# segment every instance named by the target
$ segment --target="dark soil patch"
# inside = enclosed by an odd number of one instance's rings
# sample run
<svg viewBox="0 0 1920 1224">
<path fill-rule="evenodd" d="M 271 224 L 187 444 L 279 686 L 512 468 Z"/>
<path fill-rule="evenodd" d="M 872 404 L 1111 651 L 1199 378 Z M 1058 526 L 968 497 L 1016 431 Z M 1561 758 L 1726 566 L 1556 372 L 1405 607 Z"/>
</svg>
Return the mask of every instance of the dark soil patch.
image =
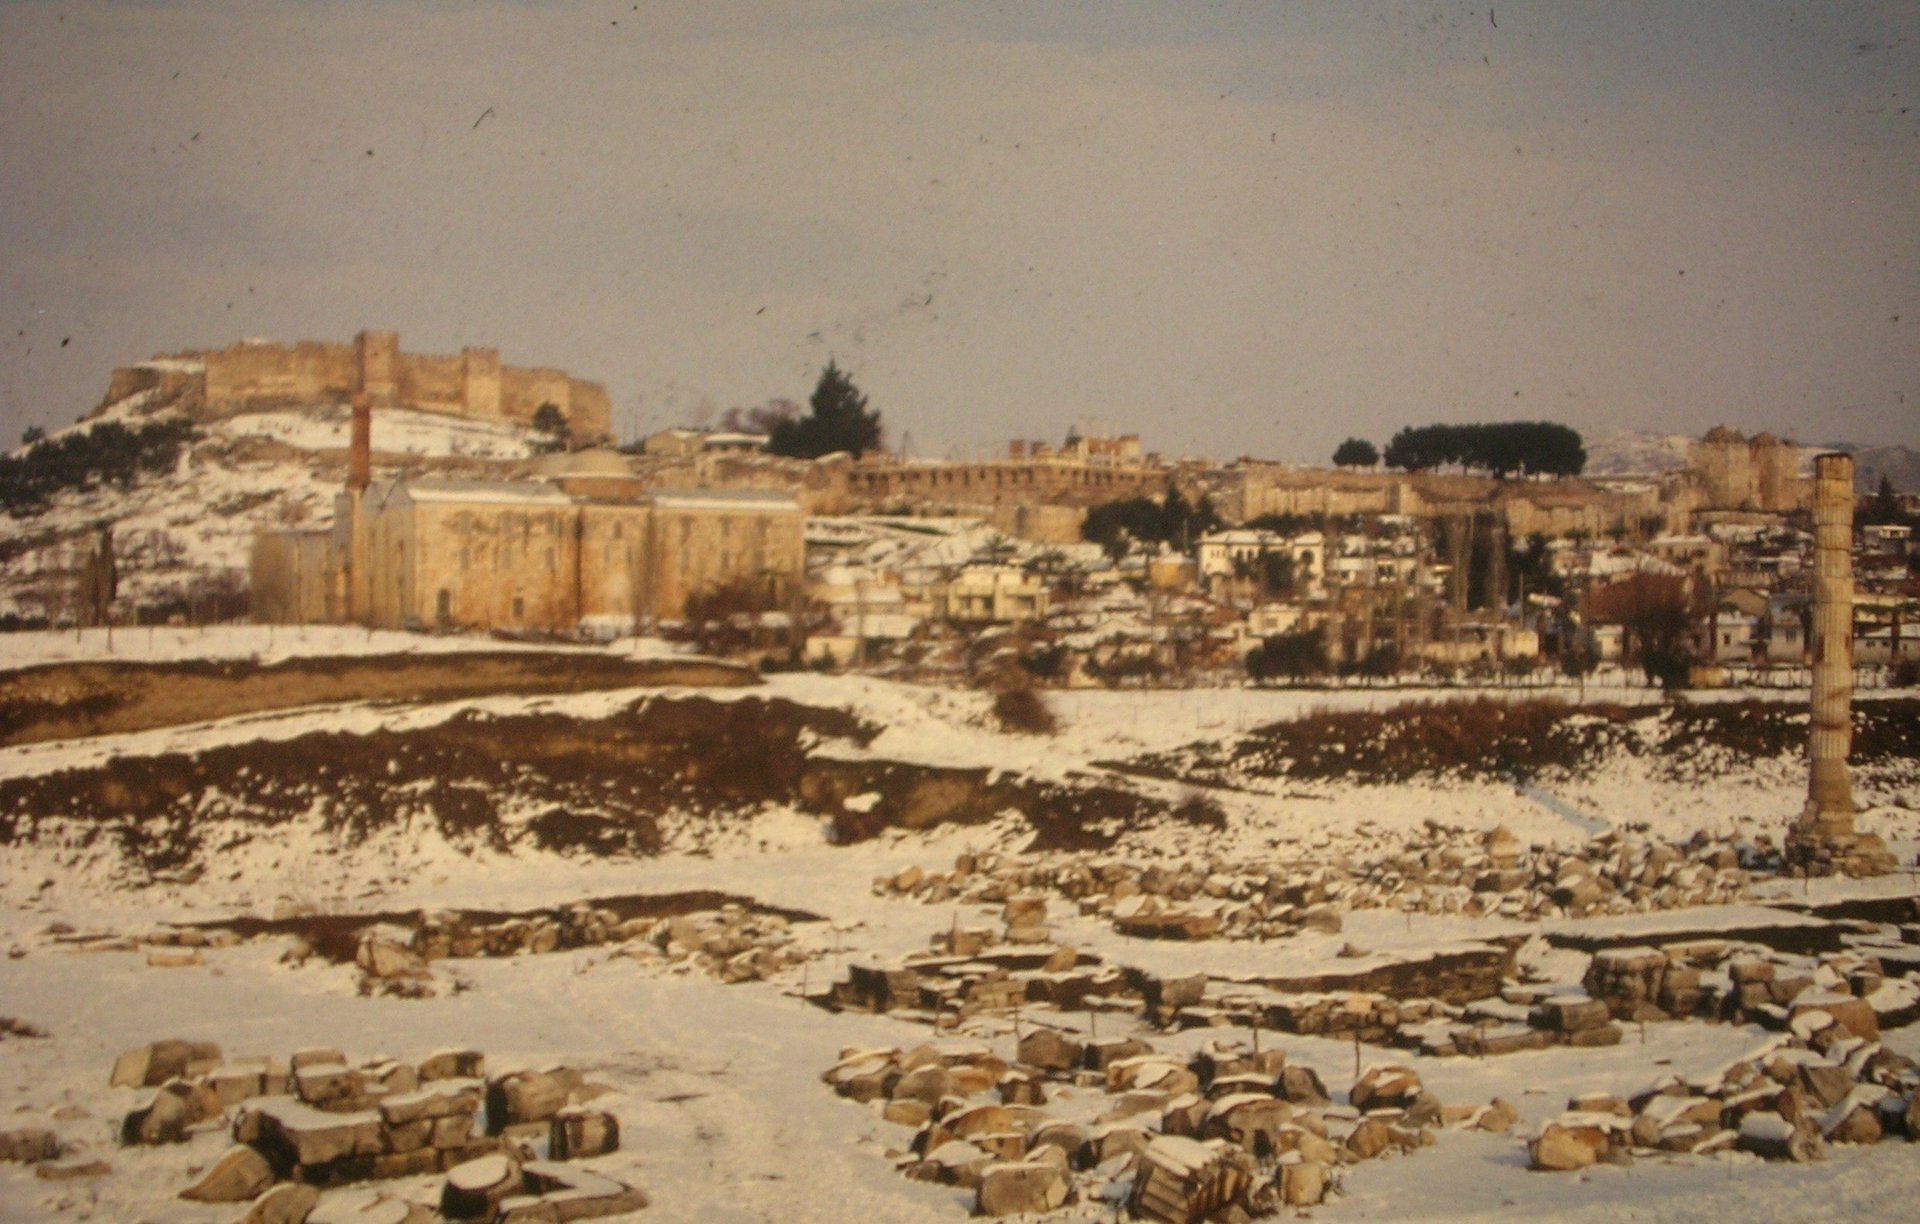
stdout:
<svg viewBox="0 0 1920 1224">
<path fill-rule="evenodd" d="M 37 840 L 54 821 L 65 844 L 84 850 L 104 845 L 146 877 L 187 878 L 218 866 L 219 848 L 273 835 L 278 826 L 314 822 L 344 848 L 394 826 L 433 827 L 452 845 L 509 852 L 520 847 L 593 857 L 644 856 L 662 848 L 662 816 L 745 820 L 773 805 L 788 805 L 827 817 L 836 842 L 853 844 L 889 829 L 986 822 L 1015 812 L 1034 830 L 1028 849 L 1103 849 L 1124 831 L 1170 813 L 1167 804 L 1112 785 L 1047 782 L 981 769 L 938 768 L 884 760 L 849 760 L 815 754 L 823 740 L 865 745 L 879 732 L 847 712 L 761 698 L 654 697 L 600 719 L 583 720 L 557 714 L 490 715 L 468 710 L 434 727 L 363 734 L 329 732 L 139 759 L 117 758 L 95 767 L 0 781 L 0 844 Z M 1202 827 L 1221 823 L 1218 807 L 1202 800 L 1172 814 Z"/>
<path fill-rule="evenodd" d="M 302 937 L 322 958 L 341 964 L 353 961 L 363 933 L 379 925 L 416 929 L 421 922 L 420 910 L 337 914 L 313 914 L 274 919 L 249 916 L 187 924 L 207 931 L 228 930 L 244 938 L 279 935 Z M 753 913 L 776 915 L 790 922 L 821 922 L 821 916 L 807 911 L 766 905 L 749 897 L 712 890 L 693 890 L 666 894 L 625 894 L 573 903 L 613 912 L 622 922 L 641 917 L 658 918 L 713 911 L 734 903 Z M 519 910 L 459 910 L 462 920 L 472 925 L 492 925 L 508 921 L 559 918 L 568 907 Z"/>
<path fill-rule="evenodd" d="M 123 859 L 151 874 L 180 872 L 205 863 L 210 836 L 225 844 L 317 813 L 321 828 L 351 846 L 381 828 L 422 818 L 456 845 L 484 845 L 503 850 L 527 841 L 549 850 L 597 855 L 650 853 L 660 846 L 658 816 L 672 811 L 721 816 L 787 800 L 798 790 L 814 741 L 839 738 L 865 744 L 877 731 L 844 712 L 804 707 L 782 699 L 722 702 L 698 697 L 644 699 L 607 718 L 586 721 L 552 713 L 494 717 L 468 711 L 436 727 L 360 735 L 331 732 L 138 759 L 117 758 L 100 766 L 0 782 L 0 844 L 35 840 L 42 822 L 58 820 L 83 848 L 102 842 L 116 844 Z M 510 825 L 502 813 L 540 811 L 533 820 Z"/>
<path fill-rule="evenodd" d="M 162 663 L 113 663 L 55 664 L 0 673 L 0 745 L 118 733 L 309 705 L 374 700 L 431 702 L 498 694 L 534 695 L 673 685 L 731 687 L 757 683 L 752 670 L 707 660 L 638 660 L 590 652 L 489 651 L 459 654 L 326 657 L 289 660 L 268 665 L 245 660 Z"/>
<path fill-rule="evenodd" d="M 1620 752 L 1664 757 L 1671 777 L 1685 778 L 1806 751 L 1808 715 L 1799 704 L 1751 701 L 1670 706 L 1566 705 L 1554 701 L 1416 701 L 1384 711 L 1320 712 L 1264 726 L 1232 741 L 1200 741 L 1176 750 L 1101 765 L 1123 772 L 1227 789 L 1261 779 L 1342 780 L 1386 784 L 1446 778 L 1520 781 L 1542 775 L 1582 776 Z M 1855 702 L 1852 762 L 1859 767 L 1920 759 L 1920 700 L 1896 699 Z"/>
</svg>

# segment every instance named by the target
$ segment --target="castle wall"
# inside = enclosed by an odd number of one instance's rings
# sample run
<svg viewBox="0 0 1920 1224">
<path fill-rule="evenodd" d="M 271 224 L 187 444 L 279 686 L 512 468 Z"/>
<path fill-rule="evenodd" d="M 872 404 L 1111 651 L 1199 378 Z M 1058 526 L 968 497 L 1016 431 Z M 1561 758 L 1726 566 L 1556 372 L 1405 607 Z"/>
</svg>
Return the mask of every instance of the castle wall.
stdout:
<svg viewBox="0 0 1920 1224">
<path fill-rule="evenodd" d="M 502 369 L 498 349 L 469 347 L 462 350 L 463 400 L 469 413 L 480 419 L 495 420 L 501 417 Z"/>
<path fill-rule="evenodd" d="M 1161 494 L 1166 479 L 1157 469 L 1096 466 L 1053 461 L 1011 460 L 971 464 L 857 464 L 848 472 L 848 497 L 856 509 L 876 510 L 901 501 L 920 502 L 933 506 L 974 507 L 1021 504 L 1094 505 L 1113 500 Z"/>
<path fill-rule="evenodd" d="M 465 410 L 465 370 L 462 358 L 457 356 L 418 354 L 401 354 L 398 363 L 397 402 L 416 409 L 458 415 L 470 415 Z"/>
<path fill-rule="evenodd" d="M 498 412 L 501 419 L 530 424 L 542 403 L 552 403 L 565 415 L 575 440 L 611 437 L 611 403 L 604 387 L 597 383 L 572 378 L 557 369 L 502 366 L 499 370 Z"/>
<path fill-rule="evenodd" d="M 1800 475 L 1798 446 L 1765 433 L 1750 440 L 1733 430 L 1718 426 L 1689 447 L 1687 470 L 1700 485 L 1703 508 L 1742 509 L 1782 512 L 1806 509 L 1812 504 L 1812 482 Z"/>
<path fill-rule="evenodd" d="M 195 375 L 204 387 L 204 414 L 216 417 L 253 409 L 342 401 L 364 391 L 375 408 L 398 406 L 477 419 L 530 425 L 541 404 L 552 403 L 565 414 L 576 442 L 611 437 L 611 401 L 603 385 L 553 369 L 501 365 L 497 349 L 468 347 L 456 356 L 401 352 L 396 331 L 364 331 L 351 342 L 239 343 L 224 349 L 189 355 L 205 360 L 205 375 Z M 114 370 L 108 400 L 187 376 L 138 366 Z"/>
<path fill-rule="evenodd" d="M 1087 517 L 1087 508 L 1074 506 L 1002 504 L 991 507 L 986 517 L 988 522 L 997 529 L 1010 535 L 1036 543 L 1060 545 L 1081 543 L 1081 529 Z"/>
<path fill-rule="evenodd" d="M 399 341 L 397 332 L 389 330 L 364 330 L 356 335 L 354 343 L 359 381 L 358 389 L 367 395 L 375 407 L 390 407 L 394 403 L 399 375 Z"/>
<path fill-rule="evenodd" d="M 347 399 L 359 386 L 359 364 L 353 344 L 305 341 L 289 344 L 240 343 L 204 354 L 207 411 L 215 414 L 300 403 Z"/>
</svg>

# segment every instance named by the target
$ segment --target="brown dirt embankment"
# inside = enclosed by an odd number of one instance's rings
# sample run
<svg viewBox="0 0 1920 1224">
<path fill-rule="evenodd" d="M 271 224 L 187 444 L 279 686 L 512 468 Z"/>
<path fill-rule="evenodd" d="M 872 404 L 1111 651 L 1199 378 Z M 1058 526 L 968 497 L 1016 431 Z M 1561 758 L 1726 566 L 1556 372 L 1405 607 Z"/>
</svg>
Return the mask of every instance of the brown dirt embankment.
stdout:
<svg viewBox="0 0 1920 1224">
<path fill-rule="evenodd" d="M 500 713 L 467 710 L 430 727 L 365 732 L 317 731 L 287 739 L 109 760 L 41 775 L 0 779 L 0 847 L 40 843 L 83 857 L 105 850 L 132 879 L 180 878 L 353 847 L 396 827 L 436 832 L 455 848 L 629 857 L 656 854 L 675 831 L 690 852 L 725 824 L 748 823 L 768 808 L 785 806 L 820 817 L 842 845 L 892 830 L 987 822 L 1016 813 L 1033 830 L 1029 848 L 1103 848 L 1129 827 L 1162 817 L 1189 819 L 1157 799 L 1097 781 L 1048 781 L 994 772 L 852 757 L 881 730 L 846 711 L 754 695 L 729 700 L 675 693 L 646 696 L 601 718 L 582 719 L 550 712 Z M 280 840 L 293 827 L 303 831 L 293 843 Z"/>
<path fill-rule="evenodd" d="M 1275 780 L 1347 780 L 1367 784 L 1409 784 L 1443 778 L 1503 780 L 1589 775 L 1621 755 L 1658 758 L 1663 773 L 1675 781 L 1704 780 L 1761 760 L 1798 757 L 1806 751 L 1809 715 L 1803 703 L 1746 701 L 1660 706 L 1574 705 L 1553 701 L 1506 702 L 1482 698 L 1411 702 L 1386 710 L 1319 711 L 1254 729 L 1232 740 L 1196 742 L 1173 750 L 1100 765 L 1120 772 L 1224 789 Z M 1854 701 L 1851 762 L 1857 774 L 1911 777 L 1920 754 L 1920 700 L 1893 698 Z"/>
<path fill-rule="evenodd" d="M 46 665 L 0 674 L 0 746 L 126 732 L 306 706 L 357 701 L 428 702 L 504 694 L 544 695 L 652 686 L 734 687 L 758 683 L 752 670 L 710 660 L 638 660 L 587 652 L 488 651 L 439 655 L 384 655 L 298 659 L 266 664 L 243 660 L 160 663 L 93 662 Z"/>
</svg>

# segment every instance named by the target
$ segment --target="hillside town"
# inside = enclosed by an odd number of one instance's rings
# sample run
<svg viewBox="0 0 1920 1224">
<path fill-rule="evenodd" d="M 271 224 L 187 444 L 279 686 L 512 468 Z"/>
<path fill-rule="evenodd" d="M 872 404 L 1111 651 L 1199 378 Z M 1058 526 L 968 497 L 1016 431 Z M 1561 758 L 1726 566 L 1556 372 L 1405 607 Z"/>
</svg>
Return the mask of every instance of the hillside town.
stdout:
<svg viewBox="0 0 1920 1224">
<path fill-rule="evenodd" d="M 405 353 L 395 332 L 363 332 L 351 343 L 245 344 L 162 357 L 115 371 L 102 407 L 76 430 L 134 421 L 224 428 L 286 414 L 347 424 L 345 446 L 280 447 L 276 457 L 335 493 L 302 507 L 278 491 L 257 494 L 256 529 L 183 580 L 226 597 L 146 608 L 123 579 L 177 548 L 101 509 L 81 526 L 32 534 L 10 545 L 8 571 L 39 599 L 14 598 L 19 623 L 141 623 L 159 615 L 593 640 L 658 632 L 761 663 L 1067 687 L 1400 679 L 1524 682 L 1624 667 L 1666 687 L 1804 684 L 1808 659 L 1812 544 L 1805 453 L 1790 441 L 1719 428 L 1692 442 L 1677 470 L 1602 476 L 1474 472 L 1460 463 L 1385 469 L 1369 443 L 1343 468 L 1161 457 L 1137 437 L 1074 427 L 1059 444 L 1016 439 L 989 462 L 910 460 L 883 452 L 776 455 L 763 429 L 670 428 L 615 449 L 603 389 L 559 371 L 502 367 L 497 350 L 468 348 L 455 358 Z M 1911 531 L 1920 502 L 1881 484 L 1856 507 L 1853 658 L 1866 684 L 1920 667 L 1920 560 Z M 375 444 L 392 419 L 441 436 L 437 445 L 397 452 Z M 460 429 L 504 430 L 496 453 L 462 454 Z"/>
</svg>

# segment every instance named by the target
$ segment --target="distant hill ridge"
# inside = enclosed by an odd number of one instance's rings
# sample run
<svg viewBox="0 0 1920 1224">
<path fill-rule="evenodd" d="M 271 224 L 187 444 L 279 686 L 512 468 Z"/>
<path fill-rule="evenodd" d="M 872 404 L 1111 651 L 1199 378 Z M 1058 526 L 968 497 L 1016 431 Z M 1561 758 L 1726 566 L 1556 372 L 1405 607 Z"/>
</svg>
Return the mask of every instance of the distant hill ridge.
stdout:
<svg viewBox="0 0 1920 1224">
<path fill-rule="evenodd" d="M 1696 440 L 1686 435 L 1602 427 L 1584 438 L 1588 457 L 1585 475 L 1600 477 L 1652 475 L 1685 468 L 1689 449 Z M 1863 493 L 1874 492 L 1884 474 L 1898 492 L 1920 493 L 1920 451 L 1904 445 L 1860 446 L 1840 441 L 1800 447 L 1803 472 L 1810 473 L 1812 455 L 1828 451 L 1844 451 L 1854 457 L 1856 488 Z"/>
</svg>

